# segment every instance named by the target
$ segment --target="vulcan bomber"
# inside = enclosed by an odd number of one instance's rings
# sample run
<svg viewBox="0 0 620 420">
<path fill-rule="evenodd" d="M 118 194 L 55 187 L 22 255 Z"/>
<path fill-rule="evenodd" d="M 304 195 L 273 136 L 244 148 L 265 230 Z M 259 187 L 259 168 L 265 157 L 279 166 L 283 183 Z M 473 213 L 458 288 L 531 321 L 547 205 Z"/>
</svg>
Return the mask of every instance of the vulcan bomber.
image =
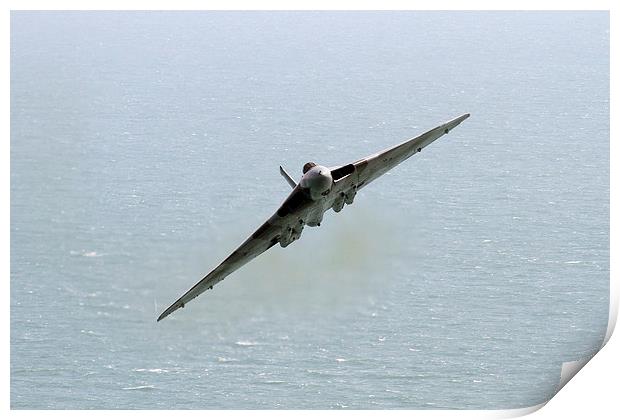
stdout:
<svg viewBox="0 0 620 420">
<path fill-rule="evenodd" d="M 272 216 L 222 262 L 165 310 L 156 321 L 160 321 L 223 280 L 229 275 L 277 244 L 284 248 L 300 238 L 305 226 L 314 227 L 320 226 L 325 212 L 331 209 L 338 213 L 347 205 L 352 204 L 359 190 L 407 159 L 420 152 L 433 142 L 449 132 L 471 115 L 464 114 L 432 129 L 412 139 L 390 148 L 341 166 L 328 167 L 309 162 L 304 165 L 302 178 L 297 183 L 280 165 L 280 173 L 291 187 L 292 191 Z"/>
</svg>

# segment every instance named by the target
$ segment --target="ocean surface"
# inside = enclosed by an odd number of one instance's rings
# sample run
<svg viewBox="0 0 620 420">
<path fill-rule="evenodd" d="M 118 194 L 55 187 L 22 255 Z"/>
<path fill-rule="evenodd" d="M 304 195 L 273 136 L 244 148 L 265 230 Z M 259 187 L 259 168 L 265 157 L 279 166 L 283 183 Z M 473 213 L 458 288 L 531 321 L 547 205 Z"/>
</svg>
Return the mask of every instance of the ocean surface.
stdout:
<svg viewBox="0 0 620 420">
<path fill-rule="evenodd" d="M 543 402 L 555 394 L 562 362 L 589 356 L 601 346 L 609 315 L 609 14 L 602 12 L 176 12 L 11 12 L 11 155 L 10 404 L 13 409 L 216 409 L 249 408 L 352 409 L 519 408 Z M 329 211 L 320 228 L 306 228 L 300 241 L 285 249 L 276 246 L 159 324 L 156 316 L 223 259 L 273 213 L 291 189 L 278 173 L 280 163 L 297 178 L 307 160 L 331 166 L 347 163 L 413 137 L 467 111 L 472 116 L 452 132 L 366 188 L 339 215 Z"/>
</svg>

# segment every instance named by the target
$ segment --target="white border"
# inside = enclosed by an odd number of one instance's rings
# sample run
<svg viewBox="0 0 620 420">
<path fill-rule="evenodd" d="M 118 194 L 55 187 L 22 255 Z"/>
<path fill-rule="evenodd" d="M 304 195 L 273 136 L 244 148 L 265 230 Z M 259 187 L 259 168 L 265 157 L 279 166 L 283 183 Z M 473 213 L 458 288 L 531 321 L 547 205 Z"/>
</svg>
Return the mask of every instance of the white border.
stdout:
<svg viewBox="0 0 620 420">
<path fill-rule="evenodd" d="M 10 358 L 10 295 L 9 291 L 10 261 L 10 152 L 10 94 L 9 48 L 10 36 L 10 10 L 61 10 L 66 9 L 117 10 L 193 10 L 209 9 L 216 10 L 376 10 L 457 10 L 465 8 L 471 10 L 611 10 L 611 74 L 618 74 L 616 55 L 618 20 L 612 2 L 595 0 L 554 2 L 547 0 L 495 1 L 471 1 L 464 4 L 454 1 L 441 0 L 431 1 L 404 1 L 396 0 L 370 1 L 323 0 L 290 2 L 278 0 L 256 2 L 236 0 L 218 1 L 177 0 L 173 2 L 153 1 L 146 3 L 130 0 L 91 1 L 87 3 L 76 1 L 57 1 L 51 4 L 47 1 L 8 1 L 2 21 L 2 50 L 5 61 L 2 71 L 5 99 L 2 103 L 2 120 L 5 133 L 5 148 L 1 155 L 4 181 L 2 185 L 3 197 L 2 215 L 5 222 L 2 226 L 2 256 L 0 262 L 7 279 L 4 283 L 4 303 L 9 315 L 3 318 L 2 329 L 5 345 L 2 349 L 5 362 L 0 369 L 3 379 L 2 411 L 13 417 L 27 417 L 40 414 L 51 417 L 68 417 L 80 416 L 85 413 L 73 411 L 10 411 L 10 378 L 9 374 Z M 618 412 L 615 393 L 617 383 L 619 346 L 617 338 L 610 338 L 616 323 L 618 310 L 618 297 L 617 276 L 611 275 L 610 319 L 605 340 L 606 346 L 587 366 L 579 376 L 579 380 L 572 381 L 550 401 L 548 409 L 538 411 L 534 416 L 545 418 L 559 416 L 563 418 L 578 418 L 595 413 L 605 417 Z M 409 418 L 413 415 L 419 418 L 502 418 L 524 415 L 535 411 L 546 404 L 513 410 L 425 411 L 275 411 L 210 411 L 209 415 L 227 418 L 250 414 L 260 418 L 269 418 L 294 415 L 301 418 L 318 415 L 322 416 L 367 417 L 376 415 Z M 88 411 L 89 416 L 107 418 L 111 415 L 119 416 L 181 416 L 200 419 L 206 414 L 201 411 Z M 616 185 L 617 145 L 610 141 L 611 200 L 610 215 L 618 209 L 617 196 L 611 187 Z M 565 363 L 562 370 L 562 386 L 584 365 L 583 361 Z M 612 217 L 610 242 L 611 260 L 610 272 L 616 274 L 616 224 Z M 611 139 L 617 131 L 617 112 L 612 99 L 611 104 Z M 611 98 L 617 98 L 617 86 L 611 78 Z"/>
</svg>

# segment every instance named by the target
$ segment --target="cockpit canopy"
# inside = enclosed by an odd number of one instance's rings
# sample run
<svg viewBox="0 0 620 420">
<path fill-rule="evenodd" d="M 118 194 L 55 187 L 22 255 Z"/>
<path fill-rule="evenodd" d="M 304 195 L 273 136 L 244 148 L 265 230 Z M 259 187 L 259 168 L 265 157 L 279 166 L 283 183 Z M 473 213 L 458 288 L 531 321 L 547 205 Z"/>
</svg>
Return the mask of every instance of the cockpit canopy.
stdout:
<svg viewBox="0 0 620 420">
<path fill-rule="evenodd" d="M 313 162 L 307 162 L 303 167 L 303 174 L 305 174 L 312 168 L 316 166 L 317 165 Z"/>
</svg>

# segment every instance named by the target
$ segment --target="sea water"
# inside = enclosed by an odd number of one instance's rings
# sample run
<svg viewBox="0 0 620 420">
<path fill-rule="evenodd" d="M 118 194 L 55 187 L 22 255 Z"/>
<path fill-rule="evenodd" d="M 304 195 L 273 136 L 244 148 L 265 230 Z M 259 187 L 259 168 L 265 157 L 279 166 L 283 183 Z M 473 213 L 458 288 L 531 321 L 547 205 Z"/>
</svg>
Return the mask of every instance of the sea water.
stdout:
<svg viewBox="0 0 620 420">
<path fill-rule="evenodd" d="M 499 409 L 529 406 L 550 399 L 559 384 L 561 363 L 590 355 L 599 348 L 607 327 L 609 292 L 609 14 L 593 12 L 11 12 L 11 266 L 10 291 L 11 407 L 16 409 L 321 408 Z M 154 321 L 160 313 L 221 261 L 272 214 L 291 189 L 277 172 L 280 164 L 298 179 L 307 160 L 330 166 L 348 163 L 413 137 L 467 111 L 472 116 L 451 133 L 362 190 L 340 214 L 328 212 L 320 228 L 306 228 L 301 239 L 285 249 L 276 246 L 162 322 Z"/>
</svg>

